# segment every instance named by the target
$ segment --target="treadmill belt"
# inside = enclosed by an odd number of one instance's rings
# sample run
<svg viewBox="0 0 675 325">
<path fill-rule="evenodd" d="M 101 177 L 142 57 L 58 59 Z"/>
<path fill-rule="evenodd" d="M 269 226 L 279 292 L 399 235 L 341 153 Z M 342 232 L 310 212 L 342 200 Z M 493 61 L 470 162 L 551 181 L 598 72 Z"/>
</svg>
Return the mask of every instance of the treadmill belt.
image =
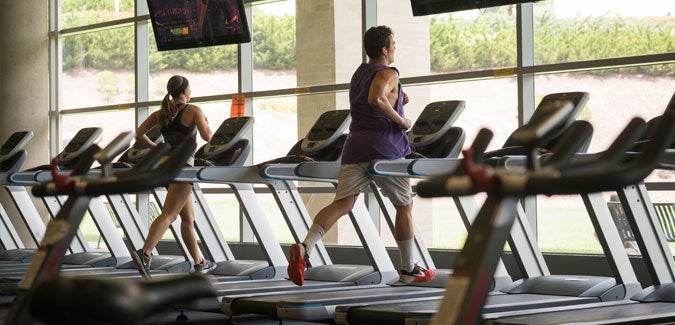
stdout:
<svg viewBox="0 0 675 325">
<path fill-rule="evenodd" d="M 578 310 L 535 314 L 524 316 L 517 316 L 494 320 L 494 323 L 503 324 L 535 324 L 539 325 L 569 323 L 615 324 L 651 324 L 658 323 L 675 322 L 675 303 L 659 302 L 651 302 L 647 303 L 631 303 L 624 305 L 602 307 Z"/>
<path fill-rule="evenodd" d="M 269 316 L 277 316 L 277 307 L 282 300 L 300 299 L 303 297 L 317 297 L 328 294 L 331 295 L 339 292 L 344 294 L 348 291 L 361 291 L 366 290 L 361 286 L 357 286 L 353 285 L 345 288 L 326 288 L 325 291 L 316 291 L 308 289 L 301 290 L 288 293 L 278 292 L 267 295 L 263 295 L 248 297 L 244 297 L 237 299 L 230 300 L 231 307 L 230 308 L 235 315 L 248 314 L 261 314 Z M 333 291 L 337 289 L 341 291 Z"/>
<path fill-rule="evenodd" d="M 301 290 L 309 288 L 314 289 L 334 287 L 340 287 L 355 286 L 353 282 L 312 281 L 305 281 L 305 284 L 301 287 L 294 284 L 289 280 L 269 279 L 271 280 L 258 280 L 235 282 L 227 282 L 216 284 L 214 285 L 218 296 L 223 296 L 245 294 L 252 294 L 270 292 L 268 293 L 283 291 Z"/>
<path fill-rule="evenodd" d="M 580 297 L 526 294 L 507 294 L 495 293 L 489 295 L 482 313 L 489 313 L 536 308 L 592 303 L 600 301 L 595 297 Z M 405 319 L 410 312 L 418 312 L 427 311 L 427 317 L 432 317 L 440 304 L 440 298 L 439 300 L 421 301 L 407 303 L 374 305 L 366 307 L 350 309 L 348 315 L 348 319 L 356 323 L 372 323 L 381 321 L 390 324 L 405 324 Z M 416 317 L 423 317 L 424 315 L 418 315 Z"/>
</svg>

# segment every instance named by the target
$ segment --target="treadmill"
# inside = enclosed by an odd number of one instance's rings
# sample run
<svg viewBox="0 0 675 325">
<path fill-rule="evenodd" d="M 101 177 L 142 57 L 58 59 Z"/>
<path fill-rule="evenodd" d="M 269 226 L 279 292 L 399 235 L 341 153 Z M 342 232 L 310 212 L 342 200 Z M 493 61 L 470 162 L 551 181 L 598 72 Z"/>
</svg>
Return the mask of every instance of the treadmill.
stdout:
<svg viewBox="0 0 675 325">
<path fill-rule="evenodd" d="M 350 118 L 348 109 L 324 112 L 313 125 L 305 138 L 297 142 L 285 156 L 253 166 L 204 167 L 198 171 L 197 176 L 200 182 L 215 183 L 264 185 L 270 189 L 293 236 L 298 240 L 304 237 L 312 222 L 309 214 L 301 199 L 295 182 L 283 177 L 292 175 L 294 169 L 300 162 L 313 160 L 322 161 L 334 161 L 340 158 L 343 143 L 346 137 L 343 133 L 348 127 Z M 319 290 L 344 286 L 362 286 L 382 283 L 390 281 L 397 275 L 383 245 L 365 245 L 373 265 L 337 265 L 332 263 L 323 243 L 318 243 L 317 248 L 310 257 L 311 268 L 307 272 L 312 278 L 307 281 L 304 287 L 300 288 L 285 278 L 267 279 L 218 283 L 214 284 L 218 299 L 202 299 L 193 304 L 202 310 L 221 311 L 221 298 L 226 295 L 251 295 L 261 292 L 279 292 L 293 290 Z M 372 223 L 368 218 L 365 207 L 361 205 L 351 212 L 360 227 L 375 233 Z M 253 232 L 257 232 L 256 225 L 252 224 Z"/>
<path fill-rule="evenodd" d="M 43 237 L 46 227 L 32 201 L 31 196 L 24 185 L 18 185 L 10 179 L 18 173 L 36 175 L 35 172 L 21 172 L 17 171 L 25 159 L 26 153 L 22 148 L 32 136 L 32 132 L 15 132 L 2 147 L 1 151 L 3 155 L 2 164 L 4 172 L 2 185 L 8 192 L 16 206 L 21 218 L 30 234 L 35 246 L 39 246 L 39 242 Z M 14 249 L 10 249 L 0 252 L 0 256 L 3 260 L 0 264 L 0 272 L 3 277 L 0 285 L 3 291 L 0 295 L 0 301 L 9 301 L 13 300 L 20 278 L 27 270 L 37 249 L 31 248 L 26 248 L 22 245 Z M 119 259 L 110 258 L 108 254 L 97 252 L 80 252 L 71 257 L 68 254 L 66 258 L 71 264 L 64 265 L 65 268 L 86 268 L 90 269 L 107 268 L 113 261 L 119 261 Z M 99 133 L 86 131 L 79 135 L 93 134 L 97 137 Z M 74 241 L 73 249 L 81 248 L 78 241 Z M 70 146 L 70 153 L 76 151 L 74 146 Z M 11 222 L 3 224 L 7 227 L 11 227 Z M 5 247 L 12 247 L 6 242 Z M 80 264 L 89 261 L 90 264 Z M 84 141 L 84 145 L 91 145 Z M 80 155 L 69 155 L 75 157 Z"/>
<path fill-rule="evenodd" d="M 108 274 L 114 274 L 118 276 L 125 276 L 137 273 L 129 255 L 129 250 L 119 233 L 101 197 L 95 197 L 91 199 L 87 210 L 98 228 L 103 240 L 110 253 L 89 250 L 89 245 L 78 230 L 73 246 L 78 252 L 66 255 L 62 266 L 64 274 L 80 274 L 84 272 L 93 276 Z M 79 131 L 58 157 L 64 157 L 65 163 L 61 163 L 59 168 L 69 169 L 64 173 L 70 173 L 72 168 L 76 166 L 78 162 L 92 147 L 94 142 L 102 132 L 100 128 L 84 128 Z M 26 171 L 11 174 L 8 179 L 14 184 L 18 183 L 24 186 L 38 183 L 51 181 L 52 177 L 51 172 L 47 170 L 48 165 L 42 165 Z M 20 267 L 3 267 L 1 273 L 3 277 L 0 286 L 3 292 L 13 294 L 18 290 L 19 282 L 26 271 L 27 264 Z M 57 214 L 61 207 L 64 197 L 42 197 L 53 217 Z M 87 173 L 99 175 L 107 171 L 92 169 Z M 110 162 L 102 160 L 103 164 L 109 164 Z"/>
<path fill-rule="evenodd" d="M 362 303 L 376 300 L 425 299 L 432 297 L 438 298 L 448 277 L 449 270 L 437 270 L 437 277 L 432 281 L 419 284 L 404 285 L 394 280 L 390 284 L 366 290 L 339 290 L 317 293 L 310 296 L 301 293 L 272 297 L 257 297 L 250 300 L 265 300 L 267 304 L 276 304 L 276 317 L 286 320 L 324 321 L 332 318 L 335 305 L 347 303 Z M 466 105 L 463 101 L 441 101 L 428 104 L 417 119 L 408 135 L 410 142 L 414 144 L 415 152 L 411 157 L 443 158 L 457 156 L 464 142 L 464 133 L 462 129 L 452 126 Z M 295 172 L 298 176 L 316 178 L 329 178 L 336 183 L 340 168 L 340 162 L 304 162 L 297 167 Z M 395 209 L 389 200 L 385 198 L 375 183 L 371 182 L 370 187 L 380 207 L 389 228 L 393 233 L 395 220 Z M 435 270 L 435 266 L 416 226 L 415 228 L 415 260 L 425 267 Z M 386 162 L 395 162 L 412 161 L 413 158 L 386 160 Z M 512 282 L 507 273 L 501 285 Z"/>
<path fill-rule="evenodd" d="M 93 205 L 98 207 L 97 214 L 93 215 L 96 219 L 116 220 L 123 232 L 124 249 L 127 255 L 129 251 L 139 249 L 143 245 L 147 232 L 147 228 L 140 219 L 140 216 L 136 207 L 128 193 L 115 193 L 93 198 L 90 203 L 90 211 Z M 124 152 L 116 162 L 105 160 L 116 158 L 112 157 L 99 158 L 101 166 L 90 170 L 87 175 L 94 176 L 116 172 L 124 172 L 140 162 L 150 153 L 152 149 L 146 148 L 137 142 L 133 146 Z M 79 278 L 96 277 L 133 277 L 138 275 L 137 269 L 130 257 L 112 267 L 103 267 L 92 269 L 62 270 L 62 276 L 75 276 Z M 189 271 L 192 266 L 190 262 L 186 260 L 184 256 L 160 255 L 154 252 L 151 274 L 180 273 Z M 156 126 L 145 134 L 156 144 L 162 142 L 160 127 Z M 44 182 L 51 181 L 51 177 L 44 172 L 38 179 Z M 9 285 L 5 283 L 3 290 L 10 290 Z M 103 201 L 108 204 L 109 208 L 103 206 Z M 116 232 L 113 237 L 120 237 Z M 103 235 L 104 240 L 110 236 Z"/>
<path fill-rule="evenodd" d="M 553 324 L 563 322 L 572 322 L 602 324 L 639 324 L 670 323 L 675 322 L 675 264 L 662 227 L 655 211 L 644 182 L 644 181 L 620 188 L 617 192 L 627 220 L 630 225 L 653 284 L 626 300 L 616 304 L 600 304 L 577 310 L 548 310 L 526 315 L 492 314 L 485 315 L 491 323 L 502 324 Z M 660 168 L 671 169 L 675 166 L 675 152 L 671 147 L 664 152 L 660 164 Z M 669 103 L 664 115 L 651 120 L 650 123 L 658 124 L 660 119 L 666 118 L 666 114 L 675 115 L 675 93 Z M 654 137 L 647 141 L 658 140 Z"/>
<path fill-rule="evenodd" d="M 76 166 L 71 175 L 58 173 L 55 162 L 52 170 L 54 174 L 54 182 L 38 184 L 31 191 L 37 196 L 61 194 L 68 194 L 68 198 L 64 206 L 54 220 L 49 223 L 46 233 L 40 245 L 40 250 L 31 263 L 30 268 L 21 283 L 21 290 L 5 320 L 7 324 L 31 324 L 36 322 L 31 313 L 31 301 L 34 295 L 35 286 L 58 275 L 64 254 L 67 250 L 87 209 L 91 198 L 107 193 L 136 192 L 167 184 L 174 176 L 195 147 L 193 138 L 183 142 L 173 153 L 168 162 L 158 169 L 147 171 L 150 164 L 154 165 L 155 161 L 168 152 L 168 145 L 161 145 L 154 149 L 153 153 L 143 166 L 136 165 L 138 172 L 134 169 L 124 177 L 104 174 L 97 178 L 88 177 L 87 173 L 92 161 L 104 157 L 115 157 L 130 141 L 133 136 L 129 133 L 120 135 L 103 150 L 95 148 L 86 152 L 86 160 Z M 83 175 L 79 179 L 75 179 L 72 175 Z"/>
<path fill-rule="evenodd" d="M 239 313 L 250 312 L 263 313 L 268 316 L 274 316 L 284 319 L 297 319 L 319 321 L 331 318 L 337 305 L 346 304 L 352 304 L 361 305 L 370 302 L 381 302 L 388 299 L 399 300 L 403 298 L 408 302 L 414 299 L 425 301 L 435 298 L 439 299 L 438 295 L 443 291 L 443 284 L 448 277 L 441 275 L 438 279 L 425 284 L 410 286 L 381 286 L 358 292 L 347 290 L 334 290 L 330 292 L 313 293 L 310 298 L 300 292 L 280 295 L 240 297 L 229 305 L 236 303 L 241 305 L 246 304 L 247 309 L 240 308 Z M 411 142 L 416 143 L 423 149 L 425 138 L 429 141 L 441 140 L 444 133 L 448 130 L 456 118 L 453 114 L 457 109 L 463 107 L 463 102 L 446 102 L 433 104 L 426 111 L 421 114 L 416 123 L 418 127 L 413 129 L 410 135 Z M 496 285 L 502 286 L 511 282 L 504 268 L 495 281 L 491 280 L 491 289 Z M 305 171 L 300 171 L 303 165 L 310 165 L 313 172 L 331 165 L 324 163 L 314 167 L 312 162 L 300 164 L 296 173 L 305 176 L 310 175 Z M 394 170 L 400 170 L 399 160 L 392 161 L 378 161 L 370 166 L 381 163 Z M 333 163 L 333 168 L 328 174 L 336 176 L 340 167 Z M 230 308 L 223 299 L 223 308 Z M 431 130 L 439 131 L 436 135 L 432 134 Z M 374 193 L 379 191 L 373 186 Z M 375 175 L 384 175 L 382 172 Z M 562 122 L 567 123 L 567 119 Z M 406 172 L 405 176 L 409 176 Z"/>
<path fill-rule="evenodd" d="M 233 264 L 239 263 L 243 266 L 239 270 L 243 273 L 254 268 L 263 262 L 233 262 L 235 259 L 217 224 L 213 213 L 207 204 L 206 199 L 196 178 L 196 172 L 204 166 L 218 164 L 243 164 L 250 151 L 250 142 L 242 136 L 251 129 L 253 122 L 253 117 L 240 117 L 225 119 L 213 134 L 211 141 L 195 151 L 195 167 L 184 167 L 176 181 L 193 182 L 191 197 L 193 203 L 195 215 L 195 230 L 202 243 L 201 248 L 205 258 L 218 263 L 223 262 Z M 180 233 L 180 219 L 177 219 L 170 228 L 174 238 L 182 251 L 186 272 L 192 269 L 189 253 Z M 167 195 L 166 187 L 152 189 L 152 193 L 160 210 Z M 158 130 L 155 141 L 161 141 L 161 134 Z M 246 278 L 243 274 L 239 274 L 241 280 Z M 153 270 L 155 261 L 153 257 Z M 224 280 L 219 277 L 219 281 Z"/>
<path fill-rule="evenodd" d="M 118 193 L 116 194 L 106 194 L 105 197 L 111 213 L 111 217 L 116 219 L 122 230 L 129 250 L 134 251 L 141 248 L 144 244 L 148 229 L 148 225 L 141 220 L 140 205 L 135 204 L 132 199 L 130 194 L 126 193 Z M 174 273 L 188 272 L 192 266 L 190 262 L 186 259 L 185 252 L 181 256 L 162 254 L 155 249 L 153 252 L 153 258 L 151 266 L 151 274 Z M 108 166 L 117 171 L 128 169 L 141 162 L 152 150 L 144 146 L 140 142 L 136 141 L 133 146 L 124 152 L 117 161 Z M 156 144 L 162 143 L 163 139 L 160 126 L 155 126 L 149 130 L 145 135 Z M 129 275 L 134 275 L 138 273 L 136 267 L 131 260 L 130 263 L 118 266 L 117 269 L 126 269 L 135 271 L 135 273 L 129 273 Z M 115 275 L 126 276 L 126 274 L 121 272 L 114 272 Z M 149 215 L 150 211 L 146 208 L 144 215 Z M 170 226 L 170 230 L 176 227 L 176 222 Z"/>
<path fill-rule="evenodd" d="M 654 130 L 654 141 L 650 141 L 644 150 L 628 161 L 624 159 L 625 153 L 646 128 L 646 123 L 639 118 L 635 118 L 607 150 L 599 154 L 581 159 L 568 159 L 574 154 L 561 145 L 561 153 L 554 151 L 548 166 L 531 171 L 519 173 L 497 171 L 494 177 L 502 180 L 495 183 L 488 181 L 482 184 L 492 184 L 496 187 L 474 185 L 470 190 L 466 185 L 473 182 L 461 184 L 457 181 L 466 182 L 467 178 L 478 179 L 483 178 L 478 174 L 460 177 L 456 176 L 423 183 L 421 196 L 436 196 L 442 193 L 461 193 L 483 190 L 488 192 L 488 198 L 478 218 L 482 222 L 472 228 L 457 265 L 463 272 L 449 281 L 446 294 L 438 306 L 430 306 L 428 310 L 411 313 L 406 320 L 406 324 L 421 324 L 433 321 L 438 324 L 475 323 L 482 323 L 486 293 L 480 287 L 481 275 L 490 270 L 493 266 L 496 251 L 503 246 L 503 240 L 513 218 L 514 206 L 519 195 L 545 194 L 549 195 L 607 191 L 616 189 L 641 180 L 651 172 L 675 132 L 675 110 L 666 113 Z M 589 305 L 579 305 L 568 308 L 576 313 L 600 304 L 596 303 Z M 579 141 L 579 135 L 570 131 L 564 142 Z M 512 312 L 514 314 L 536 313 L 542 310 Z M 612 237 L 620 237 L 615 228 Z M 619 300 L 607 304 L 623 304 Z M 471 166 L 474 172 L 480 168 Z M 563 322 L 569 322 L 571 318 L 566 320 L 558 319 Z M 476 241 L 478 235 L 484 239 Z"/>
<path fill-rule="evenodd" d="M 103 236 L 107 235 L 106 244 L 111 253 L 92 251 L 82 233 L 78 231 L 64 260 L 64 267 L 111 267 L 130 260 L 129 253 L 121 239 L 117 234 L 113 222 L 108 218 L 104 218 L 100 213 L 107 213 L 102 210 L 102 202 L 96 198 L 88 210 L 99 231 Z M 38 230 L 31 230 L 35 239 L 42 240 L 36 236 L 45 231 L 44 224 L 26 192 L 25 187 L 50 179 L 49 165 L 42 165 L 23 171 L 12 173 L 7 176 L 8 185 L 3 185 L 7 189 L 22 215 L 24 221 L 28 227 L 37 226 Z M 68 143 L 62 152 L 57 156 L 60 162 L 59 169 L 71 169 L 85 152 L 93 145 L 103 131 L 99 127 L 82 128 Z M 52 218 L 58 213 L 65 198 L 61 196 L 42 197 L 44 203 Z M 2 272 L 12 272 L 11 266 L 2 267 Z M 26 266 L 13 270 L 21 272 Z M 22 191 L 19 187 L 24 187 Z"/>
<path fill-rule="evenodd" d="M 203 252 L 206 258 L 218 261 L 218 268 L 210 273 L 213 281 L 226 281 L 222 276 L 226 265 L 243 265 L 226 280 L 251 279 L 245 274 L 257 271 L 262 272 L 263 267 L 256 266 L 267 262 L 235 260 L 217 225 L 200 188 L 196 183 L 191 196 L 195 206 L 195 228 L 203 244 Z M 249 140 L 242 137 L 253 125 L 253 117 L 228 118 L 222 122 L 209 143 L 201 147 L 195 154 L 195 165 L 234 164 L 242 164 L 250 151 Z M 147 233 L 147 228 L 143 223 L 129 194 L 106 194 L 115 216 L 121 224 L 129 245 L 129 250 L 139 249 L 143 246 Z M 181 256 L 158 254 L 154 252 L 151 267 L 151 275 L 156 276 L 187 272 L 193 269 L 180 235 L 179 219 L 170 226 L 184 252 Z M 129 168 L 139 162 L 152 150 L 136 144 L 126 151 L 118 161 L 111 166 L 118 172 L 123 168 Z M 136 267 L 131 261 L 112 270 L 102 270 L 98 272 L 87 272 L 72 274 L 81 278 L 92 276 L 125 277 L 139 277 Z M 163 142 L 159 126 L 149 130 L 146 134 L 154 143 Z M 184 180 L 186 174 L 194 175 L 200 167 L 185 167 L 176 180 Z M 157 188 L 152 191 L 160 204 L 166 195 L 166 188 Z M 280 246 L 279 254 L 283 257 Z M 223 256 L 228 259 L 222 261 Z"/>
<path fill-rule="evenodd" d="M 390 295 L 383 294 L 351 300 L 346 296 L 341 303 L 338 299 L 300 299 L 294 303 L 290 301 L 283 301 L 278 309 L 279 317 L 305 319 L 305 317 L 325 317 L 333 316 L 332 309 L 336 310 L 335 317 L 346 323 L 347 314 L 353 309 L 372 308 L 378 308 L 386 306 L 396 312 L 410 305 L 412 301 L 419 301 L 415 306 L 427 306 L 430 300 L 439 300 L 438 296 L 431 292 L 426 296 L 414 299 L 405 299 L 401 301 L 387 301 L 405 297 L 405 293 L 397 293 Z M 370 172 L 375 175 L 394 177 L 428 177 L 447 173 L 449 166 L 458 166 L 459 159 L 453 158 L 440 158 L 429 155 L 430 157 L 417 159 L 399 160 L 377 160 L 370 164 Z M 524 266 L 522 272 L 527 275 L 534 276 L 548 273 L 542 254 L 527 240 L 533 237 L 526 218 L 522 219 L 513 230 L 513 239 L 509 241 L 513 248 L 521 253 L 518 257 L 520 264 Z M 424 140 L 432 141 L 440 134 L 435 134 L 429 123 L 440 125 L 438 116 L 434 116 L 434 110 L 429 110 L 422 113 L 411 131 L 410 137 L 412 143 L 416 143 L 424 149 Z M 455 202 L 468 229 L 477 211 L 476 204 L 472 197 L 455 197 Z M 502 263 L 500 261 L 497 271 L 490 281 L 489 290 L 499 290 L 512 285 L 511 279 Z M 445 273 L 433 281 L 415 286 L 424 286 L 442 288 L 450 273 Z M 583 107 L 585 94 L 578 94 L 574 109 L 577 113 Z M 570 97 L 570 94 L 552 94 L 544 102 L 562 97 Z M 309 316 L 312 310 L 319 310 L 326 307 L 323 313 L 316 312 L 313 316 Z M 539 115 L 551 114 L 542 108 Z M 513 152 L 517 148 L 504 145 Z M 436 146 L 427 144 L 430 148 L 437 148 Z M 399 319 L 403 320 L 403 314 L 399 314 Z M 427 168 L 422 168 L 416 165 L 422 165 Z M 418 123 L 423 127 L 417 128 Z M 518 212 L 523 214 L 522 209 Z"/>
<path fill-rule="evenodd" d="M 194 182 L 193 198 L 196 206 L 206 211 L 204 218 L 196 220 L 197 231 L 202 239 L 204 254 L 217 263 L 216 269 L 208 273 L 214 282 L 224 282 L 260 279 L 280 279 L 285 277 L 287 264 L 284 254 L 259 202 L 256 197 L 253 185 L 249 183 L 221 182 L 231 188 L 239 203 L 240 209 L 253 230 L 265 260 L 247 260 L 235 258 L 219 229 L 214 217 L 208 208 L 205 197 L 199 188 L 197 173 L 204 169 L 220 167 L 227 168 L 235 168 L 243 166 L 251 150 L 250 140 L 246 137 L 250 132 L 253 126 L 254 118 L 249 116 L 227 118 L 213 135 L 211 141 L 197 151 L 195 167 L 185 169 L 177 176 L 177 180 Z"/>
<path fill-rule="evenodd" d="M 551 275 L 536 242 L 522 207 L 518 204 L 516 208 L 516 217 L 508 241 L 524 278 L 489 295 L 485 309 L 494 311 L 517 310 L 569 304 L 582 304 L 609 300 L 624 299 L 641 289 L 636 279 L 624 250 L 609 248 L 605 250 L 615 275 L 614 278 L 578 276 Z M 337 306 L 335 316 L 339 323 L 386 321 L 402 324 L 409 312 L 436 308 L 439 300 L 428 300 L 393 304 L 381 303 L 358 306 Z M 541 143 L 543 147 L 552 148 L 561 131 L 567 128 L 585 104 L 588 94 L 584 93 L 560 93 L 547 95 L 541 102 L 530 121 L 537 123 L 546 117 L 559 114 L 555 107 L 568 116 L 559 121 L 559 125 L 553 134 L 548 136 L 548 140 Z M 620 239 L 612 237 L 612 219 L 600 194 L 583 195 L 599 236 L 613 242 L 620 242 Z M 448 160 L 420 159 L 408 164 L 408 172 L 412 175 L 428 177 L 448 174 L 460 167 L 460 160 Z M 527 124 L 514 132 L 501 149 L 482 155 L 492 163 L 508 164 L 512 168 L 522 168 L 522 159 L 517 157 L 499 158 L 503 154 L 525 154 L 522 143 L 518 143 L 518 133 L 532 126 Z M 461 213 L 468 227 L 476 214 L 471 211 L 476 207 L 472 196 L 453 196 L 457 206 L 469 210 Z M 373 167 L 390 172 L 396 168 L 384 165 Z"/>
<path fill-rule="evenodd" d="M 30 261 L 34 253 L 34 249 L 24 249 L 26 248 L 11 220 L 6 210 L 0 204 L 0 241 L 3 250 L 0 253 L 0 265 L 19 263 L 26 263 Z M 33 135 L 33 131 L 21 131 L 13 133 L 0 148 L 0 179 L 4 181 L 10 173 L 19 171 L 26 158 L 26 151 L 24 148 Z M 31 232 L 34 228 L 27 227 L 36 247 L 38 242 L 39 238 L 35 238 L 35 234 Z M 22 190 L 26 194 L 25 187 L 21 187 L 16 190 Z M 42 220 L 38 223 L 44 227 Z"/>
</svg>

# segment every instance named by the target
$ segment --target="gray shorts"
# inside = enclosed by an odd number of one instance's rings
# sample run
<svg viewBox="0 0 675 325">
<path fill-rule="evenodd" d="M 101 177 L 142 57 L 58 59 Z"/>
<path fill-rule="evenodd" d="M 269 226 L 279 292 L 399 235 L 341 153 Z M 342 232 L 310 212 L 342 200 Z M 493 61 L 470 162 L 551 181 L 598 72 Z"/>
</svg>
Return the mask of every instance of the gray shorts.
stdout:
<svg viewBox="0 0 675 325">
<path fill-rule="evenodd" d="M 368 167 L 369 163 L 357 163 L 355 164 L 346 164 L 341 166 L 335 200 L 338 200 L 350 196 L 355 196 L 361 193 L 368 187 L 371 180 L 376 183 L 386 197 L 388 197 L 394 206 L 406 206 L 412 203 L 412 192 L 409 178 L 375 176 L 368 173 Z"/>
</svg>

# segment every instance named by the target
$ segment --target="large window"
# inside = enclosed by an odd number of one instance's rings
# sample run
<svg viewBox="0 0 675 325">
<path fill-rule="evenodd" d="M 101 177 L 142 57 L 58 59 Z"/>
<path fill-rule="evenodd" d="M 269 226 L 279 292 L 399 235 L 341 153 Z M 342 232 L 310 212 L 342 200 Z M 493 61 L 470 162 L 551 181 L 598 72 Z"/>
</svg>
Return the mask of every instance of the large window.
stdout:
<svg viewBox="0 0 675 325">
<path fill-rule="evenodd" d="M 292 88 L 296 86 L 296 34 L 295 5 L 294 1 L 286 0 L 253 6 L 252 15 L 253 77 L 253 90 L 266 90 L 284 88 Z"/>
<path fill-rule="evenodd" d="M 91 25 L 91 24 L 107 22 L 133 17 L 134 13 L 134 0 L 107 0 L 103 1 L 99 0 L 92 1 L 86 0 L 63 0 L 61 3 L 63 28 L 70 28 Z"/>
<path fill-rule="evenodd" d="M 656 73 L 649 75 L 638 71 L 648 69 L 656 71 L 674 71 L 675 64 L 664 64 L 627 68 L 607 69 L 588 71 L 540 75 L 535 78 L 538 92 L 546 93 L 572 91 L 584 91 L 589 93 L 590 97 L 585 109 L 579 118 L 590 121 L 595 129 L 589 152 L 603 151 L 621 130 L 620 126 L 626 125 L 634 117 L 639 117 L 648 120 L 664 112 L 675 88 L 675 81 L 668 74 Z"/>
<path fill-rule="evenodd" d="M 150 73 L 149 88 L 150 100 L 162 100 L 167 93 L 166 84 L 170 77 L 177 74 L 182 75 L 190 80 L 193 97 L 208 96 L 226 93 L 236 93 L 238 88 L 237 55 L 237 46 L 233 45 L 158 52 L 154 39 L 154 34 L 150 31 L 149 50 Z"/>
<path fill-rule="evenodd" d="M 673 14 L 675 10 L 675 3 L 668 0 L 653 0 L 641 2 L 626 0 L 598 0 L 590 2 L 579 0 L 552 0 L 542 2 L 535 6 L 534 33 L 536 63 L 543 64 L 580 61 L 672 52 L 675 45 L 673 39 Z"/>
<path fill-rule="evenodd" d="M 411 102 L 406 106 L 406 115 L 414 121 L 429 102 L 462 99 L 467 105 L 455 124 L 464 129 L 468 145 L 483 126 L 495 133 L 488 149 L 498 149 L 521 121 L 527 121 L 540 99 L 547 94 L 568 91 L 586 91 L 591 97 L 580 118 L 590 121 L 595 128 L 589 152 L 602 151 L 634 115 L 648 119 L 661 113 L 675 88 L 675 18 L 675 3 L 670 0 L 650 0 L 645 2 L 598 0 L 548 0 L 520 6 L 511 5 L 479 10 L 413 17 L 409 0 L 310 0 L 246 1 L 252 43 L 162 52 L 158 53 L 143 0 L 56 0 L 61 9 L 59 29 L 49 35 L 59 39 L 50 64 L 58 79 L 51 85 L 53 94 L 59 94 L 53 109 L 53 126 L 61 137 L 55 147 L 62 148 L 80 127 L 97 126 L 104 128 L 103 145 L 120 132 L 134 129 L 141 119 L 159 107 L 159 102 L 166 94 L 166 82 L 172 74 L 184 75 L 191 81 L 193 103 L 202 107 L 214 131 L 231 114 L 232 96 L 243 92 L 248 100 L 245 113 L 256 118 L 252 134 L 253 149 L 248 163 L 255 164 L 285 155 L 325 110 L 349 109 L 348 84 L 356 67 L 363 61 L 362 36 L 365 26 L 385 24 L 394 30 L 397 50 L 394 65 L 400 72 L 401 80 Z M 536 223 L 542 249 L 549 252 L 596 253 L 600 251 L 583 204 L 577 196 L 538 199 Z M 414 215 L 428 246 L 438 248 L 461 248 L 466 231 L 452 198 L 432 199 L 415 198 Z M 358 238 L 346 217 L 324 238 L 327 244 L 359 245 Z M 304 203 L 313 215 L 333 198 L 333 193 L 325 185 L 315 193 L 302 194 Z M 260 196 L 283 242 L 292 241 L 269 193 Z M 219 220 L 229 240 L 251 240 L 239 230 L 242 221 Z M 233 215 L 232 197 L 209 196 L 214 211 Z M 647 179 L 652 182 L 671 182 L 672 172 L 657 171 Z M 384 222 L 380 231 L 388 246 L 396 245 Z M 656 203 L 671 200 L 666 190 L 654 194 Z M 300 182 L 299 186 L 317 186 Z"/>
<path fill-rule="evenodd" d="M 70 35 L 63 37 L 62 76 L 61 82 L 63 97 L 63 109 L 108 105 L 133 102 L 135 90 L 133 26 L 124 25 L 111 28 Z"/>
</svg>

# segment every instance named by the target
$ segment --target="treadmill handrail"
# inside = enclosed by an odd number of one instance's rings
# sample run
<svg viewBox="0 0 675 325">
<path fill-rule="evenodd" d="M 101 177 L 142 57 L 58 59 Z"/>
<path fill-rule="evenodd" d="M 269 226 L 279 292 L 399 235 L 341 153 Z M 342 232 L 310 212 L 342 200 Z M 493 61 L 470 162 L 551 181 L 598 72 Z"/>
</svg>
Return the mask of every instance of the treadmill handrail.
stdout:
<svg viewBox="0 0 675 325">
<path fill-rule="evenodd" d="M 193 141 L 183 141 L 180 146 L 173 150 L 173 154 L 168 162 L 156 169 L 143 173 L 129 173 L 125 178 L 119 178 L 115 175 L 107 177 L 98 178 L 82 177 L 70 179 L 67 187 L 57 186 L 56 182 L 43 183 L 35 185 L 32 189 L 32 193 L 37 196 L 76 194 L 92 196 L 127 193 L 144 191 L 150 188 L 158 187 L 170 182 L 180 170 L 186 160 L 190 157 L 196 146 Z M 165 145 L 160 145 L 154 150 L 166 150 L 169 148 Z"/>
<path fill-rule="evenodd" d="M 629 140 L 635 138 L 630 136 L 619 136 L 607 150 L 593 159 L 582 163 L 572 160 L 568 165 L 557 168 L 548 168 L 516 174 L 510 173 L 500 169 L 495 169 L 495 190 L 507 194 L 544 194 L 548 195 L 561 194 L 572 194 L 598 192 L 610 190 L 639 181 L 648 175 L 657 165 L 675 133 L 675 111 L 667 111 L 656 130 L 656 137 L 648 143 L 644 151 L 638 154 L 636 158 L 624 163 L 617 161 L 625 156 L 626 149 L 633 143 Z M 421 197 L 437 196 L 441 192 L 445 195 L 472 195 L 481 191 L 467 175 L 445 177 L 444 188 L 439 188 L 438 179 L 427 182 L 423 181 L 416 186 Z M 644 130 L 644 124 L 637 120 L 628 124 L 624 133 L 629 134 L 635 132 L 641 135 Z"/>
</svg>

